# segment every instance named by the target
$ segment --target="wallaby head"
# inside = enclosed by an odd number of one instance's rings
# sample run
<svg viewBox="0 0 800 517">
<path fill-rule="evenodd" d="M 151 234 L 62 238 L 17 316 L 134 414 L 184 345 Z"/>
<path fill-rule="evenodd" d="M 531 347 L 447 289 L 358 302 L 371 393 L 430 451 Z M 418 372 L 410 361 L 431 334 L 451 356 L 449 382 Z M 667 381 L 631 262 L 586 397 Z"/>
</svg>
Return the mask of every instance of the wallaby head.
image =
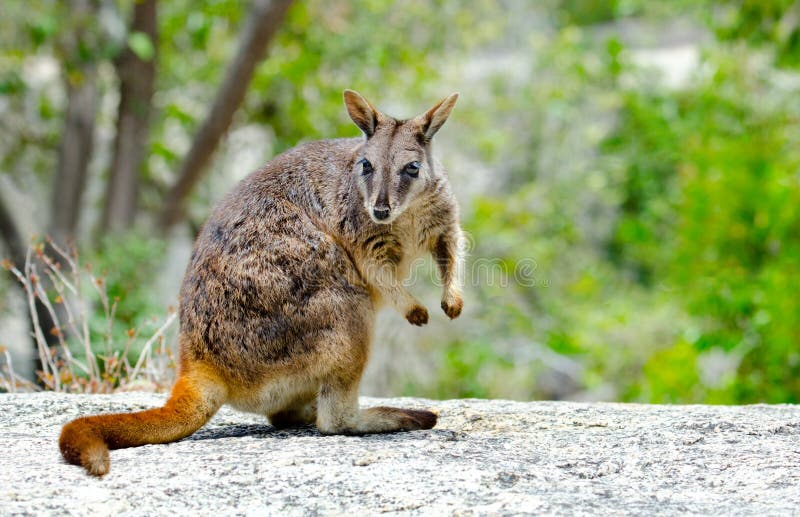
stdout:
<svg viewBox="0 0 800 517">
<path fill-rule="evenodd" d="M 433 137 L 445 122 L 458 98 L 458 93 L 453 93 L 422 114 L 407 120 L 398 120 L 379 111 L 361 95 L 351 90 L 344 90 L 344 101 L 349 115 L 364 134 L 366 139 L 351 172 L 356 176 L 364 207 L 372 220 L 380 224 L 390 224 L 427 190 L 435 185 L 435 175 L 430 144 Z"/>
</svg>

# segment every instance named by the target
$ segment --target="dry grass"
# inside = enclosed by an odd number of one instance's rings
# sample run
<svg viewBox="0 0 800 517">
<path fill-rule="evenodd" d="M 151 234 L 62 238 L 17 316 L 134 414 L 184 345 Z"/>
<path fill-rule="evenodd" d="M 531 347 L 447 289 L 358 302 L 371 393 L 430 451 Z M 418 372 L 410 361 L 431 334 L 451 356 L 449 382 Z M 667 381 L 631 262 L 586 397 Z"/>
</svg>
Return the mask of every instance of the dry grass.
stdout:
<svg viewBox="0 0 800 517">
<path fill-rule="evenodd" d="M 30 247 L 22 272 L 9 261 L 3 261 L 2 265 L 16 277 L 24 291 L 41 369 L 36 372 L 39 383 L 33 383 L 16 374 L 9 351 L 0 345 L 0 388 L 8 392 L 43 390 L 77 393 L 109 393 L 114 391 L 131 389 L 164 390 L 170 386 L 174 378 L 174 359 L 172 349 L 166 343 L 165 334 L 175 323 L 178 315 L 172 310 L 153 334 L 145 341 L 137 360 L 132 364 L 128 358 L 133 347 L 143 342 L 139 329 L 133 328 L 126 331 L 124 340 L 116 341 L 113 330 L 118 300 L 109 298 L 104 276 L 95 274 L 89 265 L 81 265 L 75 252 L 68 252 L 48 240 L 47 245 L 41 244 Z M 49 329 L 43 329 L 35 307 L 38 301 L 47 311 L 55 325 Z M 99 333 L 90 331 L 90 321 L 96 311 L 101 311 L 106 330 Z M 48 344 L 47 334 L 54 343 Z"/>
</svg>

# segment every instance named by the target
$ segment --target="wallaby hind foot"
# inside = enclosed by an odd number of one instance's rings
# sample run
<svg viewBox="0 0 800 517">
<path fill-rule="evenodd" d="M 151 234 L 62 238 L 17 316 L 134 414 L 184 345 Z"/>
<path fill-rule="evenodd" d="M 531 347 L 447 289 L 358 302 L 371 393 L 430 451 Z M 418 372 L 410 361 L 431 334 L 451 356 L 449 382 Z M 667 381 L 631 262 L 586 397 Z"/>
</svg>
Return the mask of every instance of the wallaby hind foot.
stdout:
<svg viewBox="0 0 800 517">
<path fill-rule="evenodd" d="M 270 423 L 276 428 L 281 429 L 311 425 L 316 424 L 317 414 L 317 407 L 316 400 L 300 404 L 293 407 L 276 412 L 269 415 Z"/>
<path fill-rule="evenodd" d="M 360 409 L 358 405 L 357 385 L 341 388 L 330 385 L 321 387 L 318 404 L 317 427 L 322 434 L 342 434 L 357 435 L 377 433 L 386 433 L 429 429 L 435 426 L 438 416 L 431 411 L 396 408 L 392 407 L 375 407 Z"/>
</svg>

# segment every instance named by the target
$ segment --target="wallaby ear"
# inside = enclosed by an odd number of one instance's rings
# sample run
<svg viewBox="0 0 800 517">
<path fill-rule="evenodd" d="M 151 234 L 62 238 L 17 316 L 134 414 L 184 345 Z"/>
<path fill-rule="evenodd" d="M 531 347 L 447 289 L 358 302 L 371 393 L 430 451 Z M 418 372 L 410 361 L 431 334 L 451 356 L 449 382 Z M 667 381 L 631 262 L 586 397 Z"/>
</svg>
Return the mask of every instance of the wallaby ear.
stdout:
<svg viewBox="0 0 800 517">
<path fill-rule="evenodd" d="M 380 116 L 380 112 L 358 93 L 352 90 L 346 89 L 343 94 L 344 96 L 344 102 L 349 115 L 353 121 L 363 132 L 367 138 L 371 137 L 375 132 Z"/>
<path fill-rule="evenodd" d="M 459 96 L 459 93 L 453 93 L 438 103 L 425 113 L 416 117 L 424 138 L 426 141 L 430 141 L 436 133 L 446 121 Z"/>
</svg>

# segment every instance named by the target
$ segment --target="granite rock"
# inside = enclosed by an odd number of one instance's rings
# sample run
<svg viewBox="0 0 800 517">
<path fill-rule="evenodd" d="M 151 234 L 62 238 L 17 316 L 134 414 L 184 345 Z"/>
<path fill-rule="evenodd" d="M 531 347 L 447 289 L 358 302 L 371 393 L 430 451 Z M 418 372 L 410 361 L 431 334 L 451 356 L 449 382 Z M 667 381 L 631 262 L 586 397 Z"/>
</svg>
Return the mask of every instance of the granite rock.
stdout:
<svg viewBox="0 0 800 517">
<path fill-rule="evenodd" d="M 242 514 L 263 515 L 358 515 L 382 513 L 422 515 L 607 514 L 797 515 L 800 510 L 800 406 L 679 406 L 486 400 L 362 399 L 362 406 L 385 405 L 435 409 L 441 418 L 433 430 L 359 437 L 321 436 L 313 427 L 278 431 L 263 418 L 223 408 L 206 427 L 178 443 L 112 451 L 110 474 L 98 480 L 60 459 L 56 444 L 61 425 L 78 415 L 146 409 L 163 404 L 163 394 L 68 395 L 40 394 L 0 394 L 0 515 L 154 515 Z"/>
</svg>

